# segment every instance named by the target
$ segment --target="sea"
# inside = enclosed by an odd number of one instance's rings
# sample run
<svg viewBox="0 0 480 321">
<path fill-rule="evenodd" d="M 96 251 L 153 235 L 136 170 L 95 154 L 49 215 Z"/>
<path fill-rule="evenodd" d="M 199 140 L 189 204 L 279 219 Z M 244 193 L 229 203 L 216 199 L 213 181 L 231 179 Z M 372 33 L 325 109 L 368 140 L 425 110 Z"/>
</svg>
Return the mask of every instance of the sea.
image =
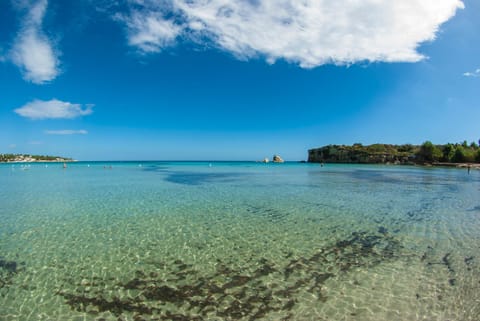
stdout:
<svg viewBox="0 0 480 321">
<path fill-rule="evenodd" d="M 0 164 L 0 320 L 320 320 L 430 320 L 455 321 L 480 320 L 480 171 L 451 168 L 403 166 L 292 163 L 218 162 L 137 162 L 91 162 L 57 163 Z"/>
</svg>

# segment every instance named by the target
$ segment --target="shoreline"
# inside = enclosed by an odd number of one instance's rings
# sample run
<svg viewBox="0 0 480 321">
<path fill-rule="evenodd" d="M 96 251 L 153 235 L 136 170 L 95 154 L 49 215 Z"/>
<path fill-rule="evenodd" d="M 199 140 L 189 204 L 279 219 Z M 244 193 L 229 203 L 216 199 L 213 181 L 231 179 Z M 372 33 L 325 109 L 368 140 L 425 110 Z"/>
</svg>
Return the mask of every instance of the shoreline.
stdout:
<svg viewBox="0 0 480 321">
<path fill-rule="evenodd" d="M 374 162 L 370 163 L 358 162 L 323 162 L 324 165 L 331 164 L 363 165 L 379 165 L 383 166 L 387 165 L 402 166 L 409 166 L 432 167 L 440 167 L 472 169 L 480 170 L 480 163 L 452 163 L 444 162 L 422 163 L 396 163 L 392 162 L 380 163 Z M 123 161 L 119 160 L 113 161 L 89 161 L 67 160 L 20 160 L 16 161 L 0 161 L 0 164 L 21 164 L 44 163 L 83 163 L 90 162 L 94 163 L 97 162 L 101 163 L 110 162 L 163 162 L 162 160 L 158 160 L 152 161 L 153 160 L 145 161 L 140 160 L 134 161 Z M 258 161 L 176 161 L 179 162 L 247 162 L 259 163 Z M 323 164 L 320 162 L 292 161 L 287 161 L 286 164 L 296 163 L 311 164 Z"/>
<path fill-rule="evenodd" d="M 19 164 L 38 163 L 67 163 L 78 162 L 75 160 L 31 160 L 27 161 L 0 161 L 0 164 Z"/>
<path fill-rule="evenodd" d="M 389 162 L 383 163 L 379 163 L 349 162 L 323 162 L 324 165 L 331 164 L 362 165 L 369 165 L 392 166 L 408 166 L 431 167 L 438 167 L 459 168 L 463 168 L 468 169 L 469 166 L 472 169 L 476 169 L 480 170 L 480 163 L 442 163 L 438 162 L 430 163 L 395 163 Z M 307 162 L 307 164 L 323 164 L 320 162 Z"/>
<path fill-rule="evenodd" d="M 447 167 L 464 168 L 479 169 L 480 169 L 480 163 L 447 163 L 435 162 L 437 163 L 432 163 L 432 166 L 441 167 Z"/>
</svg>

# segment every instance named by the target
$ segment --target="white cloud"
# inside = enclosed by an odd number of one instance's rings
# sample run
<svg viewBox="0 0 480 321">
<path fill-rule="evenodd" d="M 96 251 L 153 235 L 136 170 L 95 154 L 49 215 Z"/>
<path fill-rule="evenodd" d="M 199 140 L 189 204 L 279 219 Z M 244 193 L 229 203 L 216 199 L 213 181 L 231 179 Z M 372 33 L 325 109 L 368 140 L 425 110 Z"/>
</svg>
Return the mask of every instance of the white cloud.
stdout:
<svg viewBox="0 0 480 321">
<path fill-rule="evenodd" d="M 340 64 L 348 64 L 361 61 L 408 62 L 417 62 L 425 57 L 416 50 L 421 43 L 434 40 L 441 24 L 453 17 L 457 9 L 464 7 L 462 0 L 404 0 L 400 1 L 382 0 L 340 0 L 334 1 L 316 0 L 173 0 L 160 2 L 151 0 L 130 0 L 136 5 L 130 16 L 121 18 L 127 25 L 129 43 L 146 53 L 157 52 L 173 44 L 176 39 L 187 39 L 204 44 L 210 43 L 243 59 L 262 56 L 271 64 L 280 59 L 299 64 L 303 67 L 307 68 L 329 63 Z"/>
<path fill-rule="evenodd" d="M 35 120 L 44 119 L 71 119 L 91 114 L 93 111 L 93 105 L 86 105 L 83 108 L 81 104 L 74 104 L 69 102 L 65 102 L 55 99 L 47 101 L 37 100 L 32 101 L 21 107 L 14 110 L 14 112 L 20 115 L 20 116 Z"/>
<path fill-rule="evenodd" d="M 172 21 L 164 20 L 160 14 L 155 12 L 151 12 L 143 15 L 141 12 L 135 11 L 129 17 L 119 18 L 127 24 L 129 36 L 128 39 L 129 44 L 137 47 L 145 53 L 154 52 L 158 52 L 163 48 L 172 44 L 181 31 L 181 27 L 175 25 Z"/>
<path fill-rule="evenodd" d="M 480 68 L 472 72 L 467 72 L 463 73 L 463 76 L 470 77 L 480 77 Z"/>
<path fill-rule="evenodd" d="M 83 135 L 88 134 L 88 131 L 84 130 L 46 130 L 45 133 L 51 135 L 70 135 L 81 134 Z"/>
<path fill-rule="evenodd" d="M 31 5 L 26 15 L 23 20 L 21 29 L 18 34 L 10 54 L 10 58 L 22 71 L 24 79 L 32 82 L 36 84 L 42 84 L 53 80 L 60 73 L 59 66 L 58 54 L 53 48 L 50 39 L 42 32 L 42 23 L 48 4 L 47 0 L 38 0 L 35 4 Z"/>
</svg>

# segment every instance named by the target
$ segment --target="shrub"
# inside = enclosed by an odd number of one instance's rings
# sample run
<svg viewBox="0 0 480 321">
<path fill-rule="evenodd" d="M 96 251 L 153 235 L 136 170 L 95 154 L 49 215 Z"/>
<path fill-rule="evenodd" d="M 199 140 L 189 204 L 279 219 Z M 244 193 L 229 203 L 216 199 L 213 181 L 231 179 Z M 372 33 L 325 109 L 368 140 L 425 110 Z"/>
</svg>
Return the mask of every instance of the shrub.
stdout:
<svg viewBox="0 0 480 321">
<path fill-rule="evenodd" d="M 421 160 L 429 162 L 436 161 L 440 160 L 442 158 L 443 154 L 441 150 L 431 142 L 429 141 L 425 141 L 421 146 L 419 151 L 417 155 Z"/>
</svg>

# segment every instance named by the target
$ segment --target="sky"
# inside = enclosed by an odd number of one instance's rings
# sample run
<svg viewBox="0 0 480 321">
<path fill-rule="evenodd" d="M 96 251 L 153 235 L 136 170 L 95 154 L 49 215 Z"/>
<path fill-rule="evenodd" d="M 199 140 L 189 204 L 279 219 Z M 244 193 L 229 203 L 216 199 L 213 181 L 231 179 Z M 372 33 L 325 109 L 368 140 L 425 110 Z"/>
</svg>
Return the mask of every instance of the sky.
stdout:
<svg viewBox="0 0 480 321">
<path fill-rule="evenodd" d="M 330 144 L 376 143 L 417 144 L 429 140 L 436 144 L 480 140 L 480 2 L 473 0 L 363 0 L 320 1 L 316 0 L 112 0 L 0 0 L 0 153 L 19 153 L 66 156 L 81 160 L 258 160 L 278 154 L 290 161 L 306 160 L 308 149 Z"/>
</svg>

